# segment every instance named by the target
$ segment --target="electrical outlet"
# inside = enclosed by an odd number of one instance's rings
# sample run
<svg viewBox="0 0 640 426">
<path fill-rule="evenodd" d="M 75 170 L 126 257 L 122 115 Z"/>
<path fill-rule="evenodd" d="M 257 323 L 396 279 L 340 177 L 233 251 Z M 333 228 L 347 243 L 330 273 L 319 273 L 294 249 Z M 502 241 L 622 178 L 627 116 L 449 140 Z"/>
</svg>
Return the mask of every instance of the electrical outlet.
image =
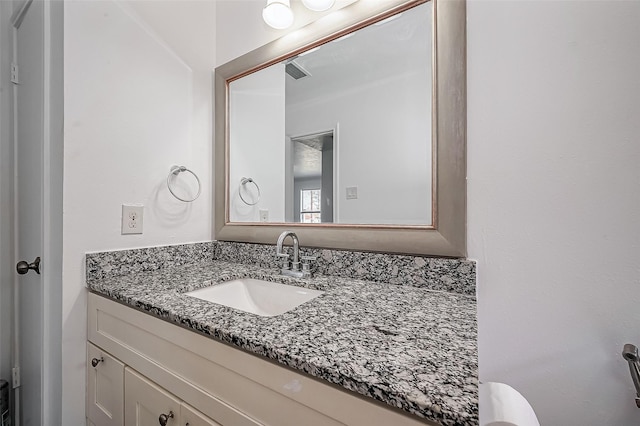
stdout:
<svg viewBox="0 0 640 426">
<path fill-rule="evenodd" d="M 268 222 L 269 218 L 269 211 L 265 209 L 261 209 L 259 210 L 260 222 Z"/>
<path fill-rule="evenodd" d="M 122 216 L 121 233 L 122 235 L 129 234 L 143 234 L 143 212 L 144 206 L 140 205 L 128 205 L 122 204 Z"/>
<path fill-rule="evenodd" d="M 358 190 L 357 186 L 352 186 L 354 187 L 346 187 L 346 199 L 357 199 L 358 197 Z"/>
</svg>

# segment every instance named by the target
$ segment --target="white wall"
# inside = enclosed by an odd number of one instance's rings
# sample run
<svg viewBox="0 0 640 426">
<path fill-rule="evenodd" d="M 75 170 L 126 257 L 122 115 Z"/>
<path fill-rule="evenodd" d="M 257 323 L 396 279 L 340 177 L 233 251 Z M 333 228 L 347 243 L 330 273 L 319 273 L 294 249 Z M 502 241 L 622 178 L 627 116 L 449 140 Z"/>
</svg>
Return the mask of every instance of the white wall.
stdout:
<svg viewBox="0 0 640 426">
<path fill-rule="evenodd" d="M 65 154 L 64 193 L 63 380 L 63 425 L 79 425 L 84 423 L 86 314 L 86 291 L 84 285 L 84 252 L 211 240 L 212 105 L 212 72 L 215 55 L 215 3 L 206 1 L 173 1 L 126 3 L 111 1 L 66 1 L 64 14 L 65 24 Z M 190 205 L 172 198 L 165 185 L 170 165 L 186 165 L 198 174 L 203 185 L 201 197 Z M 144 235 L 120 235 L 121 203 L 144 203 Z M 184 176 L 185 185 L 193 184 Z"/>
<path fill-rule="evenodd" d="M 637 425 L 640 412 L 635 406 L 629 373 L 620 355 L 624 342 L 640 343 L 640 190 L 640 142 L 640 102 L 640 51 L 636 46 L 640 36 L 640 2 L 559 2 L 470 0 L 468 10 L 468 256 L 478 261 L 480 379 L 503 381 L 515 386 L 531 401 L 544 425 Z M 224 46 L 224 61 L 271 41 L 271 36 L 257 31 L 237 32 L 247 13 L 259 13 L 261 2 L 243 2 L 244 10 L 218 9 L 218 46 Z"/>
<path fill-rule="evenodd" d="M 640 78 L 640 2 L 584 1 L 580 2 L 498 1 L 471 1 L 468 12 L 468 244 L 469 256 L 478 260 L 480 380 L 507 382 L 520 390 L 531 401 L 544 425 L 637 425 L 640 421 L 626 364 L 620 356 L 624 342 L 640 344 Z"/>
<path fill-rule="evenodd" d="M 376 85 L 363 85 L 337 95 L 330 91 L 330 95 L 322 99 L 287 106 L 286 126 L 287 136 L 295 137 L 333 129 L 339 127 L 338 135 L 334 139 L 334 148 L 337 152 L 337 193 L 335 194 L 339 223 L 396 224 L 431 224 L 431 149 L 426 139 L 431 137 L 430 111 L 430 79 L 421 73 L 414 73 L 383 81 Z M 358 199 L 346 199 L 346 187 L 358 187 Z"/>
<path fill-rule="evenodd" d="M 267 210 L 270 222 L 283 222 L 285 214 L 285 79 L 284 63 L 274 65 L 232 82 L 229 86 L 229 124 L 231 131 L 229 137 L 230 144 L 229 157 L 229 217 L 232 222 L 260 222 L 260 210 Z M 251 183 L 241 184 L 243 178 L 252 178 L 256 184 Z M 240 199 L 240 192 L 245 200 Z"/>
</svg>

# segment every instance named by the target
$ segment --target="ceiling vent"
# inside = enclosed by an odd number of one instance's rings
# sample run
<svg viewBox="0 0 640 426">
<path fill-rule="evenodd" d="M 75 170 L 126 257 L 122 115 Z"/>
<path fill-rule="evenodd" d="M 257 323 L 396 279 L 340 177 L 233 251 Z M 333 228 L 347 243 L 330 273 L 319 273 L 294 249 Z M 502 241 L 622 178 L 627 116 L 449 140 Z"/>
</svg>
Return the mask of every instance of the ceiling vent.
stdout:
<svg viewBox="0 0 640 426">
<path fill-rule="evenodd" d="M 296 80 L 306 77 L 310 76 L 311 74 L 294 61 L 286 63 L 285 69 L 286 73 Z"/>
</svg>

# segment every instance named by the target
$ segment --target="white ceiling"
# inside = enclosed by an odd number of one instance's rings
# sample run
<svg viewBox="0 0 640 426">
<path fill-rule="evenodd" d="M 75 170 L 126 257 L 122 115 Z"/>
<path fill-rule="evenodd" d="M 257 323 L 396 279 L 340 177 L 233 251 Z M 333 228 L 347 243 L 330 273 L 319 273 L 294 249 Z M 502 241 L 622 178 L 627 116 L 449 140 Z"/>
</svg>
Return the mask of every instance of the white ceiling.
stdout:
<svg viewBox="0 0 640 426">
<path fill-rule="evenodd" d="M 160 42 L 161 41 L 196 72 L 205 72 L 210 73 L 216 64 L 216 2 L 209 0 L 164 0 L 160 1 L 138 0 L 127 0 L 118 3 L 121 7 Z"/>
<path fill-rule="evenodd" d="M 426 69 L 431 66 L 431 1 L 404 12 L 398 18 L 379 25 L 372 25 L 356 32 L 350 37 L 336 40 L 323 45 L 317 50 L 294 59 L 295 62 L 312 75 L 295 81 L 291 76 L 286 76 L 286 99 L 287 107 L 310 100 L 350 90 L 359 86 L 374 85 L 381 80 L 400 77 L 408 73 Z"/>
<path fill-rule="evenodd" d="M 293 173 L 294 179 L 320 178 L 322 174 L 322 151 L 318 149 L 303 143 L 296 142 L 294 145 L 294 158 Z"/>
<path fill-rule="evenodd" d="M 333 143 L 333 133 L 324 133 L 300 137 L 293 140 L 293 173 L 294 179 L 299 179 L 320 178 L 322 175 L 322 164 L 323 148 L 326 143 Z"/>
</svg>

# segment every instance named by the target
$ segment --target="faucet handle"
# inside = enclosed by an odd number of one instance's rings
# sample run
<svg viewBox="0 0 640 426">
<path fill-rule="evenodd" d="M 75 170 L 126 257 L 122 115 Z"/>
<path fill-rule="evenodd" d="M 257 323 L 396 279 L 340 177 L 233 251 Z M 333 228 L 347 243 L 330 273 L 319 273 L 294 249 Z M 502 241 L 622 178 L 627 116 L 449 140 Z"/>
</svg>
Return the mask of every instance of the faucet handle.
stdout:
<svg viewBox="0 0 640 426">
<path fill-rule="evenodd" d="M 310 275 L 311 271 L 311 262 L 316 260 L 318 258 L 314 256 L 301 256 L 302 264 L 302 271 Z"/>
<path fill-rule="evenodd" d="M 280 258 L 284 258 L 284 261 L 282 267 L 283 270 L 287 270 L 291 269 L 291 266 L 288 259 L 289 259 L 290 255 L 286 253 L 277 253 L 277 257 Z"/>
</svg>

